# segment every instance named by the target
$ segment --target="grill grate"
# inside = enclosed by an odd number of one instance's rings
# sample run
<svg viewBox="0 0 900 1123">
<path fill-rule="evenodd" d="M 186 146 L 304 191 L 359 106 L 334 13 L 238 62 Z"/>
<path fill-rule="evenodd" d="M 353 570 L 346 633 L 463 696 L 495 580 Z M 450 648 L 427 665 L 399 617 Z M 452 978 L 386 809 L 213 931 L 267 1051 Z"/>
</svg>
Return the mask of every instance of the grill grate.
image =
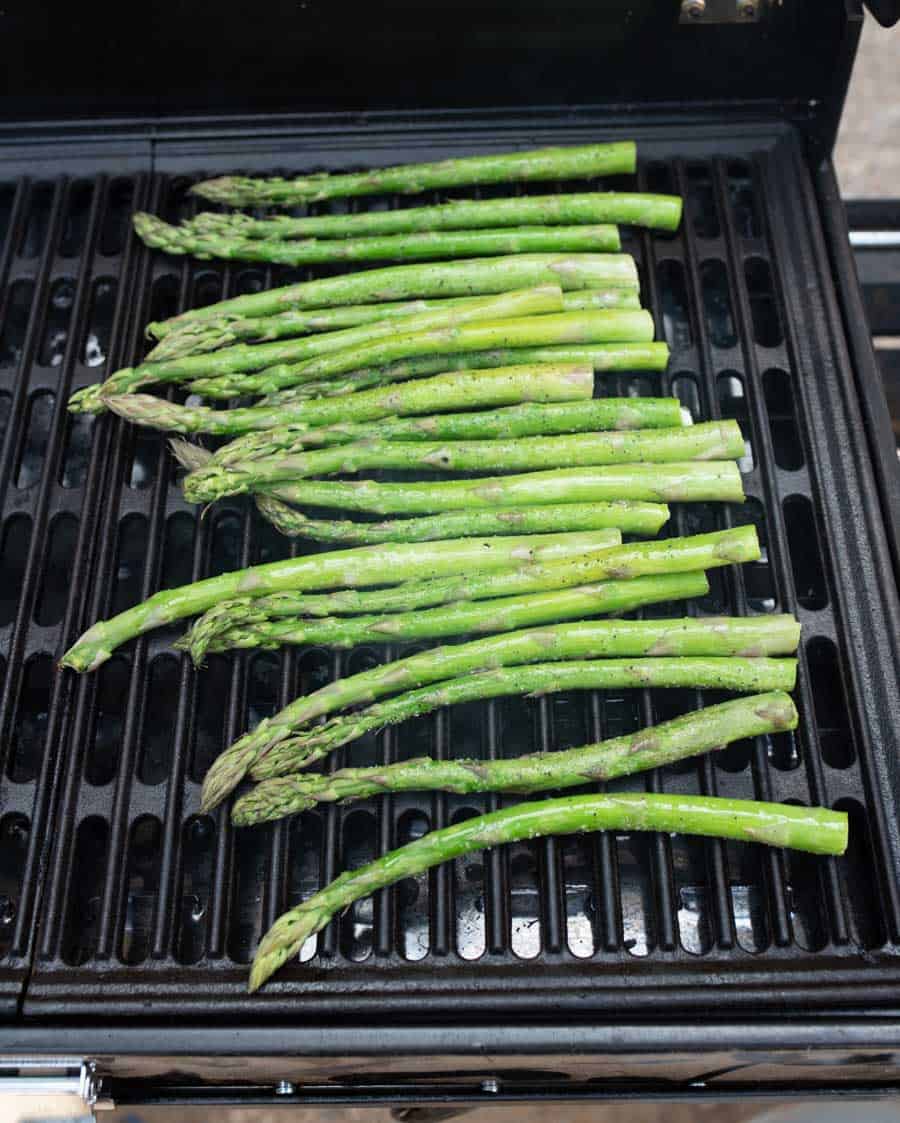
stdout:
<svg viewBox="0 0 900 1123">
<path fill-rule="evenodd" d="M 161 436 L 139 433 L 112 419 L 70 421 L 63 410 L 68 392 L 145 353 L 141 325 L 187 307 L 302 276 L 296 272 L 175 260 L 148 253 L 126 236 L 129 210 L 139 205 L 176 220 L 192 210 L 182 169 L 211 171 L 260 158 L 231 140 L 227 152 L 159 141 L 155 167 L 129 175 L 24 180 L 0 188 L 0 217 L 7 224 L 0 265 L 0 416 L 7 418 L 2 449 L 2 653 L 4 657 L 0 918 L 3 996 L 11 1013 L 32 960 L 24 1014 L 152 1015 L 177 1005 L 186 1015 L 294 1011 L 301 996 L 308 1015 L 418 1014 L 422 998 L 449 1009 L 486 1012 L 502 1008 L 671 1010 L 715 1002 L 734 1008 L 776 1008 L 804 994 L 810 1005 L 856 1003 L 863 978 L 868 1003 L 897 997 L 896 941 L 900 938 L 894 796 L 888 764 L 898 719 L 890 678 L 897 603 L 880 583 L 877 501 L 852 428 L 858 420 L 805 171 L 790 133 L 648 135 L 638 176 L 607 184 L 684 194 L 685 224 L 677 235 L 631 233 L 626 248 L 638 258 L 645 298 L 674 354 L 667 375 L 603 376 L 602 393 L 676 393 L 700 417 L 735 416 L 746 433 L 747 505 L 722 509 L 683 507 L 672 522 L 681 534 L 752 520 L 765 546 L 763 559 L 734 573 L 717 571 L 699 612 L 796 612 L 804 624 L 799 688 L 801 731 L 736 745 L 714 758 L 678 765 L 621 786 L 829 804 L 850 812 L 852 847 L 841 861 L 692 839 L 622 834 L 538 841 L 467 857 L 356 904 L 253 1001 L 243 995 L 247 965 L 262 928 L 336 872 L 432 829 L 507 802 L 495 796 L 397 795 L 307 814 L 290 822 L 235 832 L 222 816 L 198 817 L 199 783 L 212 757 L 248 726 L 303 691 L 409 649 L 310 650 L 214 657 L 199 675 L 170 649 L 177 629 L 144 636 L 83 680 L 53 673 L 52 659 L 83 625 L 169 585 L 295 552 L 241 500 L 227 500 L 202 519 L 182 501 Z M 615 735 L 716 699 L 709 693 L 628 691 L 472 704 L 392 729 L 336 753 L 326 767 L 397 760 L 420 754 L 510 756 Z M 424 135 L 323 148 L 304 163 L 338 166 L 363 161 L 424 159 L 485 144 L 482 136 Z M 493 138 L 497 147 L 548 143 L 535 130 Z M 419 200 L 388 198 L 330 204 L 355 208 L 409 205 Z"/>
</svg>

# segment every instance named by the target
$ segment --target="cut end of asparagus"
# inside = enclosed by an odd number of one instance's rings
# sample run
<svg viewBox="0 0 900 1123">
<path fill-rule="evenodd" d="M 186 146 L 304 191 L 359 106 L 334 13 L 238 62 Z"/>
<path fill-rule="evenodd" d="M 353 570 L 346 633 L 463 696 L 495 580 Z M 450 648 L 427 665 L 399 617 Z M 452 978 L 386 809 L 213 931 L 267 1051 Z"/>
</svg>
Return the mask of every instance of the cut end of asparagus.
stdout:
<svg viewBox="0 0 900 1123">
<path fill-rule="evenodd" d="M 197 444 L 178 438 L 174 438 L 169 441 L 170 448 L 178 463 L 190 472 L 206 467 L 213 458 L 213 453 Z"/>
</svg>

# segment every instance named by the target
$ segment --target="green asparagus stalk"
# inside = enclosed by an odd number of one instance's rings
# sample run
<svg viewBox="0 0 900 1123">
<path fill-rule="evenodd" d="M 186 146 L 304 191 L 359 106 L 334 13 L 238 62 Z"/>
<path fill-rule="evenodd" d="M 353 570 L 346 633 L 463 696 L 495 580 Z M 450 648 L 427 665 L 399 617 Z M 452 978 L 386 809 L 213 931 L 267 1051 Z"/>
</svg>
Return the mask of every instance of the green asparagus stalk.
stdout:
<svg viewBox="0 0 900 1123">
<path fill-rule="evenodd" d="M 526 595 L 458 603 L 406 614 L 327 618 L 320 620 L 274 619 L 229 629 L 213 638 L 204 650 L 194 643 L 190 652 L 196 664 L 202 665 L 207 651 L 220 652 L 233 648 L 273 649 L 286 645 L 313 645 L 347 648 L 363 643 L 385 643 L 483 633 L 489 634 L 603 614 L 628 611 L 649 604 L 706 595 L 709 587 L 703 572 L 696 572 L 598 582 L 573 588 L 552 589 Z"/>
<path fill-rule="evenodd" d="M 212 351 L 243 342 L 259 343 L 321 332 L 334 333 L 340 330 L 388 320 L 404 319 L 417 314 L 448 307 L 465 306 L 480 297 L 459 297 L 442 300 L 420 300 L 347 306 L 330 309 L 294 310 L 263 317 L 238 319 L 226 316 L 213 320 L 190 323 L 166 336 L 145 358 L 145 362 L 153 362 Z M 619 287 L 562 293 L 562 311 L 583 311 L 601 309 L 640 309 L 640 299 L 636 284 Z"/>
<path fill-rule="evenodd" d="M 792 654 L 799 640 L 799 626 L 792 616 L 772 616 L 761 618 L 689 618 L 673 620 L 606 620 L 561 624 L 485 638 L 458 645 L 438 647 L 328 684 L 310 695 L 299 698 L 240 738 L 216 759 L 204 780 L 201 805 L 207 811 L 222 801 L 267 752 L 312 721 L 361 702 L 372 702 L 386 695 L 500 666 L 540 661 L 625 656 L 755 656 Z"/>
<path fill-rule="evenodd" d="M 70 399 L 70 409 L 102 409 L 104 396 L 130 392 L 144 385 L 155 383 L 223 380 L 233 375 L 237 394 L 257 392 L 249 373 L 278 364 L 290 364 L 395 336 L 397 330 L 392 320 L 314 336 L 254 345 L 238 345 L 210 355 L 193 355 L 161 362 L 147 363 L 117 371 L 102 384 L 86 388 Z M 558 285 L 547 285 L 531 289 L 478 298 L 461 307 L 439 308 L 406 317 L 403 329 L 411 333 L 448 327 L 480 319 L 489 321 L 558 311 L 562 306 L 562 292 Z M 640 313 L 614 312 L 605 315 L 632 317 Z M 271 377 L 268 391 L 282 388 Z"/>
<path fill-rule="evenodd" d="M 549 284 L 558 284 L 565 290 L 593 289 L 622 285 L 636 286 L 638 282 L 636 266 L 631 256 L 603 254 L 532 254 L 448 262 L 396 266 L 329 277 L 244 295 L 179 314 L 165 321 L 150 323 L 146 330 L 151 338 L 160 339 L 187 325 L 228 317 L 240 318 L 266 316 L 294 309 L 310 309 L 373 302 L 407 300 L 411 298 L 470 296 L 505 292 Z"/>
<path fill-rule="evenodd" d="M 582 347 L 559 346 L 514 348 L 498 348 L 488 351 L 449 355 L 422 356 L 385 365 L 348 372 L 345 376 L 298 384 L 265 396 L 256 405 L 282 405 L 316 396 L 330 396 L 456 370 L 479 369 L 530 363 L 541 364 L 570 363 L 591 365 L 595 372 L 636 371 L 662 371 L 667 367 L 669 353 L 668 346 L 661 342 L 643 343 L 611 343 Z M 231 384 L 224 380 L 202 380 L 206 399 L 227 400 L 236 396 Z"/>
<path fill-rule="evenodd" d="M 591 431 L 671 428 L 692 423 L 689 415 L 675 398 L 603 398 L 570 403 L 527 403 L 481 412 L 469 412 L 407 417 L 388 417 L 380 420 L 377 430 L 379 440 L 400 441 L 455 440 L 481 440 Z M 371 425 L 343 421 L 323 426 L 315 426 L 302 422 L 250 433 L 230 442 L 215 453 L 214 461 L 221 466 L 230 467 L 263 457 L 301 451 L 308 446 L 325 446 L 350 443 L 370 438 L 373 434 Z"/>
<path fill-rule="evenodd" d="M 243 213 L 202 212 L 185 224 L 199 234 L 233 234 L 250 239 L 338 238 L 409 233 L 440 230 L 467 230 L 513 226 L 595 223 L 629 224 L 672 231 L 678 228 L 682 211 L 682 200 L 679 196 L 633 193 L 596 192 L 559 195 L 523 196 L 473 201 L 466 200 L 406 209 L 344 214 L 311 215 L 298 218 L 280 215 L 259 219 Z"/>
<path fill-rule="evenodd" d="M 538 149 L 527 151 L 448 159 L 430 163 L 409 164 L 349 174 L 314 174 L 290 179 L 225 176 L 200 182 L 191 189 L 193 193 L 213 202 L 239 206 L 273 205 L 286 206 L 325 199 L 387 193 L 413 194 L 440 188 L 474 185 L 564 179 L 583 179 L 609 175 L 634 173 L 636 166 L 636 147 L 632 141 Z"/>
<path fill-rule="evenodd" d="M 109 620 L 96 622 L 61 658 L 61 666 L 86 671 L 95 669 L 109 658 L 115 647 L 150 630 L 205 611 L 220 601 L 242 596 L 257 597 L 284 590 L 316 590 L 392 583 L 492 568 L 505 568 L 527 561 L 551 560 L 600 549 L 616 539 L 617 531 L 602 531 L 481 539 L 473 538 L 432 543 L 365 547 L 276 561 L 220 575 L 180 587 L 163 590 Z"/>
<path fill-rule="evenodd" d="M 465 313 L 472 321 L 419 330 L 413 329 L 412 316 L 401 322 L 388 337 L 314 357 L 300 362 L 283 361 L 255 372 L 192 378 L 191 385 L 195 393 L 266 394 L 311 380 L 341 375 L 361 368 L 381 366 L 401 358 L 482 350 L 498 347 L 513 348 L 567 343 L 648 342 L 653 340 L 654 326 L 652 316 L 646 311 L 601 311 L 565 312 L 493 320 L 472 311 Z M 181 366 L 198 361 L 221 361 L 233 351 L 287 350 L 325 337 L 312 337 L 302 340 L 235 348 L 208 356 L 192 356 L 177 362 Z M 533 290 L 528 299 L 536 304 L 551 296 L 548 290 Z"/>
<path fill-rule="evenodd" d="M 458 793 L 495 792 L 529 793 L 580 786 L 588 782 L 605 781 L 678 762 L 689 757 L 716 750 L 738 740 L 796 729 L 799 716 L 789 695 L 777 690 L 721 703 L 627 735 L 573 749 L 488 761 L 465 759 L 441 761 L 425 757 L 380 767 L 344 768 L 330 775 L 290 775 L 266 780 L 237 801 L 232 810 L 232 822 L 241 827 L 280 818 L 307 810 L 322 802 L 345 802 L 394 791 L 446 791 Z M 563 663 L 556 671 L 572 670 Z"/>
<path fill-rule="evenodd" d="M 710 501 L 741 502 L 744 498 L 741 477 L 736 465 L 728 461 L 694 462 L 679 464 L 632 464 L 592 468 L 562 469 L 518 475 L 429 482 L 382 483 L 373 481 L 332 481 L 306 480 L 274 487 L 272 494 L 290 504 L 387 514 L 418 514 L 469 509 L 487 506 L 506 507 L 622 500 L 657 503 Z"/>
<path fill-rule="evenodd" d="M 663 505 L 644 503 L 617 503 L 565 504 L 557 506 L 492 509 L 488 508 L 462 512 L 450 512 L 419 518 L 370 523 L 360 523 L 347 520 L 313 520 L 273 496 L 261 495 L 256 497 L 257 506 L 264 517 L 286 536 L 347 545 L 373 544 L 392 541 L 419 542 L 481 534 L 526 533 L 550 533 L 556 530 L 570 531 L 618 527 L 622 532 L 653 536 L 668 518 L 668 508 Z"/>
<path fill-rule="evenodd" d="M 533 696 L 572 690 L 651 688 L 709 689 L 748 692 L 794 689 L 796 677 L 796 659 L 682 658 L 612 659 L 533 664 L 489 670 L 401 694 L 363 709 L 340 715 L 283 741 L 265 754 L 251 771 L 252 778 L 262 781 L 296 772 L 367 733 L 456 704 L 512 695 Z"/>
<path fill-rule="evenodd" d="M 817 854 L 843 854 L 847 846 L 848 814 L 819 808 L 690 795 L 619 793 L 611 794 L 569 795 L 561 798 L 522 803 L 432 832 L 359 868 L 342 873 L 328 885 L 280 917 L 261 940 L 250 972 L 249 991 L 254 992 L 276 971 L 298 953 L 304 942 L 353 902 L 391 884 L 467 853 L 520 839 L 601 830 L 650 830 L 722 838 L 801 850 Z"/>
<path fill-rule="evenodd" d="M 316 425 L 347 421 L 377 420 L 383 417 L 532 402 L 590 400 L 595 382 L 591 368 L 570 365 L 510 367 L 492 370 L 457 371 L 397 386 L 377 387 L 344 397 L 221 410 L 175 403 L 151 395 L 127 394 L 104 399 L 109 409 L 130 421 L 143 426 L 180 432 L 205 432 L 221 435 L 237 434 L 299 422 Z"/>
<path fill-rule="evenodd" d="M 626 611 L 617 598 L 648 594 L 651 602 L 704 594 L 705 590 L 670 582 L 674 576 L 759 559 L 760 548 L 754 527 L 742 526 L 730 530 L 657 541 L 606 546 L 583 556 L 525 565 L 512 569 L 469 575 L 465 596 L 466 604 L 452 603 L 459 584 L 453 577 L 432 579 L 430 590 L 412 589 L 413 605 L 388 617 L 370 615 L 351 621 L 332 619 L 318 623 L 288 618 L 272 620 L 258 615 L 239 624 L 230 622 L 227 613 L 218 614 L 219 630 L 212 629 L 208 617 L 197 622 L 185 641 L 198 663 L 207 650 L 222 650 L 224 635 L 230 638 L 229 646 L 261 646 L 294 643 L 349 645 L 379 636 L 390 639 L 458 634 L 479 629 L 485 621 L 489 630 L 501 630 L 492 623 L 503 616 L 502 598 L 520 597 L 525 603 L 510 606 L 517 612 L 556 611 L 554 604 L 530 603 L 530 596 L 580 586 L 574 614 L 588 615 L 593 587 L 610 582 L 619 588 L 602 588 L 602 596 L 616 606 L 608 611 Z M 422 596 L 438 607 L 423 612 Z M 520 623 L 511 623 L 511 629 L 535 622 L 527 617 Z M 660 586 L 647 579 L 657 576 L 664 582 Z M 402 588 L 395 590 L 394 604 L 399 602 Z M 634 579 L 644 580 L 632 586 Z"/>
<path fill-rule="evenodd" d="M 715 461 L 742 456 L 745 445 L 737 422 L 728 420 L 668 429 L 586 433 L 491 440 L 444 442 L 394 442 L 376 439 L 353 444 L 252 460 L 231 468 L 214 462 L 189 474 L 183 482 L 185 496 L 191 502 L 212 501 L 233 494 L 268 490 L 277 485 L 312 476 L 323 476 L 379 469 L 431 471 L 472 471 L 485 472 L 537 470 L 571 465 L 588 467 L 615 464 Z M 399 399 L 402 389 L 392 395 Z"/>
<path fill-rule="evenodd" d="M 242 238 L 231 233 L 200 233 L 189 227 L 171 225 L 151 214 L 137 212 L 133 221 L 135 231 L 146 245 L 174 255 L 189 254 L 201 259 L 216 258 L 293 266 L 345 262 L 392 261 L 420 261 L 533 252 L 618 252 L 621 246 L 617 227 L 608 225 L 539 226 L 463 231 L 445 231 L 340 239 L 281 241 Z"/>
</svg>

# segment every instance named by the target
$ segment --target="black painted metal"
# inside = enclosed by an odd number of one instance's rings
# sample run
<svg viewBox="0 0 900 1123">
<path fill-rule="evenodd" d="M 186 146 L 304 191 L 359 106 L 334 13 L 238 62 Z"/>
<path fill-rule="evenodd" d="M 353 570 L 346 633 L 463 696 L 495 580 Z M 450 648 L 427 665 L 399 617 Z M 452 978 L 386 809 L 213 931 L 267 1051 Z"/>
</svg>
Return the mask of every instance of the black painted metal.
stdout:
<svg viewBox="0 0 900 1123">
<path fill-rule="evenodd" d="M 879 498 L 858 404 L 856 381 L 870 376 L 848 353 L 815 193 L 794 131 L 774 125 L 624 126 L 582 118 L 576 122 L 381 120 L 369 128 L 302 126 L 272 134 L 174 130 L 151 143 L 143 134 L 36 147 L 10 156 L 0 180 L 15 185 L 2 266 L 2 329 L 17 353 L 0 371 L 11 404 L 2 462 L 5 589 L 21 589 L 1 638 L 10 657 L 0 716 L 4 753 L 0 831 L 30 825 L 23 854 L 9 864 L 6 885 L 14 936 L 2 969 L 8 1012 L 31 1018 L 235 1019 L 341 1019 L 348 1029 L 378 1017 L 418 1019 L 551 1014 L 738 1017 L 800 1009 L 896 1008 L 900 991 L 896 649 L 900 622 Z M 243 995 L 248 961 L 262 926 L 340 868 L 498 800 L 437 796 L 387 797 L 269 827 L 233 833 L 223 816 L 197 818 L 200 777 L 212 756 L 247 725 L 302 690 L 396 652 L 253 654 L 215 660 L 198 674 L 170 650 L 175 631 L 146 636 L 86 679 L 54 674 L 24 691 L 34 656 L 54 657 L 85 623 L 167 584 L 283 554 L 289 548 L 237 500 L 222 504 L 201 520 L 179 495 L 161 437 L 140 435 L 108 417 L 94 425 L 74 487 L 58 482 L 73 438 L 62 406 L 67 392 L 142 354 L 141 325 L 177 309 L 286 279 L 286 272 L 170 259 L 143 250 L 116 225 L 136 205 L 174 217 L 190 210 L 185 189 L 191 177 L 228 168 L 303 167 L 346 167 L 612 135 L 638 132 L 640 174 L 619 184 L 686 194 L 686 224 L 676 236 L 631 234 L 649 305 L 674 351 L 668 374 L 602 379 L 605 393 L 678 392 L 699 416 L 738 416 L 748 436 L 746 507 L 720 511 L 701 506 L 680 510 L 674 524 L 684 532 L 751 518 L 761 528 L 765 561 L 716 578 L 699 612 L 795 610 L 805 624 L 798 701 L 804 718 L 799 738 L 766 739 L 646 778 L 652 788 L 828 803 L 851 811 L 852 853 L 840 862 L 670 837 L 613 836 L 524 844 L 457 863 L 356 905 L 254 1000 Z M 342 750 L 329 765 L 403 758 L 420 752 L 503 754 L 571 745 L 691 708 L 705 695 L 629 692 L 504 702 L 449 711 Z M 36 393 L 54 390 L 44 457 L 32 451 L 29 422 Z M 18 554 L 5 545 L 18 513 L 33 519 L 32 545 Z M 69 513 L 78 521 L 72 546 L 53 548 L 55 519 Z M 56 622 L 46 625 L 47 556 L 57 568 Z M 73 278 L 69 321 L 56 307 L 59 279 Z M 18 313 L 16 282 L 36 284 L 27 315 Z M 94 185 L 89 204 L 74 204 L 87 177 Z M 355 207 L 399 204 L 387 199 L 356 202 Z M 98 280 L 115 281 L 112 300 Z"/>
</svg>

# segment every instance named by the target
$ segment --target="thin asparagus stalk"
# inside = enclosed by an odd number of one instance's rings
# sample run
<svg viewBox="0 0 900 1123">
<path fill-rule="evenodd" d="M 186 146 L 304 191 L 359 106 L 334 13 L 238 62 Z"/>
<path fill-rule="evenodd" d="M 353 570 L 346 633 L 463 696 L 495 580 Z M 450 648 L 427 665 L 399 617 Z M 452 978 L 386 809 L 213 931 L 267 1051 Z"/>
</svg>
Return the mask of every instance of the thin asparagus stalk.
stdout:
<svg viewBox="0 0 900 1123">
<path fill-rule="evenodd" d="M 192 192 L 210 201 L 237 206 L 269 204 L 287 206 L 324 199 L 386 193 L 413 194 L 433 189 L 480 184 L 566 179 L 580 179 L 635 172 L 636 148 L 633 142 L 614 142 L 601 144 L 537 149 L 529 151 L 455 158 L 428 163 L 402 165 L 348 174 L 314 174 L 290 179 L 225 176 L 200 182 L 192 187 Z"/>
<path fill-rule="evenodd" d="M 135 231 L 146 245 L 174 255 L 189 254 L 201 259 L 215 258 L 292 266 L 344 262 L 418 261 L 531 252 L 617 252 L 622 248 L 617 228 L 610 225 L 534 226 L 464 231 L 445 231 L 339 239 L 282 241 L 243 238 L 228 231 L 221 233 L 201 233 L 187 226 L 173 226 L 151 214 L 137 212 L 133 221 Z"/>
<path fill-rule="evenodd" d="M 636 793 L 569 795 L 561 798 L 522 803 L 432 832 L 364 866 L 345 872 L 305 901 L 282 915 L 266 934 L 258 947 L 251 970 L 248 990 L 256 991 L 268 978 L 298 952 L 306 939 L 355 901 L 391 884 L 467 853 L 521 839 L 600 830 L 651 830 L 729 839 L 795 849 L 817 854 L 842 854 L 847 846 L 848 814 L 827 809 L 701 796 Z"/>
<path fill-rule="evenodd" d="M 313 380 L 340 375 L 362 368 L 380 366 L 402 358 L 482 350 L 498 347 L 513 348 L 567 343 L 648 342 L 653 340 L 654 326 L 651 315 L 646 310 L 566 312 L 489 320 L 486 315 L 466 313 L 473 321 L 414 331 L 411 317 L 399 323 L 388 337 L 296 362 L 284 361 L 254 372 L 192 378 L 191 385 L 195 393 L 265 394 Z M 183 365 L 205 359 L 211 363 L 237 351 L 258 351 L 277 348 L 284 350 L 325 337 L 233 349 L 208 356 L 193 356 L 177 362 Z M 532 290 L 531 303 L 538 304 L 543 298 L 544 290 Z"/>
<path fill-rule="evenodd" d="M 243 342 L 257 343 L 321 332 L 333 334 L 339 330 L 388 320 L 393 321 L 440 308 L 465 306 L 480 297 L 459 297 L 442 300 L 420 300 L 347 306 L 330 309 L 294 310 L 264 317 L 237 319 L 225 316 L 220 319 L 187 324 L 182 328 L 167 335 L 145 358 L 146 363 L 212 351 Z M 562 311 L 581 311 L 599 309 L 640 309 L 640 298 L 635 285 L 562 293 Z"/>
<path fill-rule="evenodd" d="M 134 394 L 106 397 L 105 404 L 114 412 L 138 425 L 180 432 L 206 432 L 225 436 L 276 427 L 290 423 L 327 424 L 339 421 L 377 420 L 383 417 L 499 406 L 530 401 L 567 401 L 591 399 L 595 378 L 590 367 L 569 365 L 508 367 L 503 369 L 453 372 L 397 386 L 376 387 L 343 397 L 220 410 L 202 406 L 182 405 L 149 395 Z"/>
<path fill-rule="evenodd" d="M 340 378 L 324 379 L 285 388 L 262 398 L 258 405 L 282 405 L 316 396 L 329 396 L 455 370 L 480 369 L 529 363 L 542 364 L 570 363 L 591 365 L 595 372 L 634 371 L 663 371 L 668 364 L 669 347 L 663 342 L 643 343 L 609 343 L 590 346 L 562 346 L 511 348 L 498 348 L 488 351 L 449 355 L 423 356 L 376 367 L 349 372 Z M 236 395 L 230 383 L 218 380 L 203 380 L 205 398 L 217 400 L 228 400 Z"/>
<path fill-rule="evenodd" d="M 423 757 L 381 767 L 343 768 L 329 775 L 290 775 L 266 780 L 234 803 L 231 820 L 240 827 L 270 821 L 307 810 L 322 802 L 347 802 L 391 791 L 446 791 L 458 793 L 493 792 L 529 793 L 576 787 L 593 781 L 606 781 L 674 763 L 699 754 L 720 749 L 737 740 L 796 729 L 799 714 L 789 696 L 780 689 L 714 705 L 633 733 L 577 748 L 549 753 L 534 753 L 515 758 L 483 761 L 470 759 L 441 761 Z M 572 670 L 564 664 L 556 670 Z"/>
<path fill-rule="evenodd" d="M 272 493 L 278 498 L 301 507 L 323 507 L 386 514 L 420 514 L 490 506 L 511 507 L 564 503 L 626 500 L 659 503 L 708 501 L 741 502 L 744 498 L 740 472 L 731 461 L 693 462 L 678 464 L 652 465 L 640 464 L 573 469 L 560 469 L 516 475 L 430 482 L 383 483 L 372 481 L 332 481 L 307 480 L 276 486 Z"/>
<path fill-rule="evenodd" d="M 223 635 L 246 640 L 233 646 L 257 646 L 251 641 L 269 636 L 276 642 L 338 644 L 338 636 L 350 637 L 350 644 L 377 636 L 413 638 L 441 634 L 438 629 L 449 626 L 448 635 L 475 629 L 502 616 L 503 602 L 493 599 L 553 592 L 580 585 L 581 595 L 590 598 L 590 587 L 599 582 L 626 583 L 617 590 L 603 590 L 604 597 L 628 596 L 648 590 L 653 600 L 680 599 L 678 583 L 658 587 L 650 580 L 631 588 L 629 580 L 660 575 L 664 578 L 759 559 L 760 550 L 755 528 L 744 525 L 730 530 L 649 542 L 607 546 L 586 555 L 469 576 L 464 599 L 475 604 L 453 604 L 460 583 L 452 577 L 432 579 L 430 588 L 409 590 L 410 601 L 404 609 L 386 617 L 369 616 L 356 621 L 326 620 L 323 626 L 290 618 L 274 620 L 258 615 L 241 623 L 231 622 L 227 611 L 197 621 L 184 642 L 199 663 L 207 650 L 218 650 Z M 401 603 L 402 588 L 395 590 L 393 604 Z M 424 601 L 441 607 L 423 611 Z M 704 594 L 692 587 L 684 596 Z M 627 610 L 615 601 L 614 612 Z M 522 611 L 529 612 L 532 606 L 525 603 Z M 587 600 L 580 611 L 588 614 Z"/>
<path fill-rule="evenodd" d="M 190 649 L 193 660 L 201 666 L 207 651 L 219 652 L 234 648 L 272 649 L 287 645 L 312 645 L 347 648 L 363 643 L 383 643 L 481 633 L 490 634 L 597 615 L 627 611 L 649 604 L 706 595 L 709 587 L 703 572 L 695 572 L 609 581 L 524 595 L 457 603 L 415 613 L 315 620 L 278 619 L 232 628 L 214 637 L 203 650 L 195 642 Z"/>
<path fill-rule="evenodd" d="M 676 428 L 514 438 L 507 440 L 396 442 L 377 440 L 251 460 L 230 468 L 214 462 L 189 474 L 183 482 L 184 492 L 190 502 L 212 501 L 233 494 L 270 490 L 274 486 L 311 476 L 343 474 L 373 469 L 499 472 L 537 470 L 557 467 L 723 460 L 742 456 L 745 444 L 737 422 L 727 420 Z M 392 395 L 399 399 L 402 389 Z"/>
<path fill-rule="evenodd" d="M 377 430 L 379 440 L 404 441 L 494 439 L 549 434 L 591 431 L 671 428 L 691 423 L 690 415 L 675 398 L 602 398 L 572 403 L 525 403 L 489 411 L 442 414 L 420 417 L 388 417 L 380 420 Z M 229 467 L 266 456 L 301 451 L 306 447 L 351 443 L 373 436 L 372 426 L 362 423 L 338 422 L 324 426 L 312 426 L 308 423 L 297 423 L 248 434 L 220 448 L 213 457 L 217 464 Z"/>
<path fill-rule="evenodd" d="M 629 255 L 593 254 L 532 254 L 448 262 L 395 266 L 374 270 L 367 270 L 290 285 L 241 296 L 182 313 L 165 321 L 150 323 L 146 329 L 149 337 L 159 339 L 187 325 L 228 317 L 240 318 L 266 316 L 294 309 L 308 309 L 425 297 L 471 296 L 505 292 L 549 284 L 558 284 L 565 290 L 593 289 L 621 285 L 637 286 L 638 278 L 635 262 Z"/>
<path fill-rule="evenodd" d="M 396 541 L 420 542 L 479 534 L 528 533 L 549 533 L 555 530 L 583 530 L 617 526 L 622 532 L 653 536 L 668 518 L 668 508 L 662 505 L 623 502 L 618 504 L 600 503 L 502 509 L 481 509 L 465 512 L 450 512 L 414 519 L 395 520 L 377 523 L 360 523 L 347 520 L 313 520 L 273 496 L 261 495 L 256 497 L 257 506 L 264 517 L 286 536 L 347 545 L 357 545 Z"/>
<path fill-rule="evenodd" d="M 748 692 L 794 689 L 796 674 L 796 659 L 682 658 L 614 659 L 533 664 L 489 670 L 401 694 L 357 711 L 342 714 L 287 739 L 265 754 L 251 771 L 252 778 L 262 781 L 298 771 L 367 733 L 451 705 L 509 695 L 539 695 L 571 690 L 658 688 L 709 689 Z"/>
<path fill-rule="evenodd" d="M 203 810 L 211 809 L 224 799 L 266 753 L 310 722 L 361 702 L 372 702 L 386 695 L 500 666 L 539 661 L 624 656 L 706 656 L 739 655 L 751 657 L 794 653 L 799 639 L 799 626 L 792 616 L 768 616 L 764 618 L 689 618 L 673 620 L 606 620 L 561 624 L 480 639 L 463 644 L 435 648 L 331 683 L 309 695 L 296 700 L 240 738 L 215 760 L 204 781 L 201 804 Z"/>
<path fill-rule="evenodd" d="M 593 223 L 627 224 L 667 230 L 677 230 L 682 214 L 682 200 L 679 196 L 635 193 L 594 192 L 558 195 L 524 196 L 473 201 L 465 200 L 407 209 L 332 215 L 311 215 L 298 218 L 280 215 L 258 219 L 242 213 L 202 212 L 184 225 L 200 234 L 233 233 L 245 238 L 275 239 L 312 238 L 335 238 L 408 233 L 433 230 L 465 230 L 511 226 Z"/>
<path fill-rule="evenodd" d="M 602 531 L 481 539 L 473 538 L 432 543 L 366 547 L 276 561 L 220 575 L 180 587 L 163 590 L 111 619 L 95 623 L 63 656 L 59 665 L 81 671 L 93 670 L 107 660 L 117 646 L 149 630 L 205 611 L 220 601 L 243 596 L 256 597 L 283 590 L 312 590 L 381 584 L 495 568 L 506 568 L 525 561 L 551 560 L 600 549 L 616 539 L 617 531 Z"/>
<path fill-rule="evenodd" d="M 210 355 L 194 355 L 120 369 L 102 384 L 86 388 L 70 398 L 70 409 L 102 409 L 104 396 L 129 392 L 145 385 L 155 383 L 223 380 L 228 376 L 235 376 L 237 388 L 235 394 L 256 393 L 249 373 L 278 364 L 288 364 L 395 336 L 397 330 L 392 320 L 315 336 L 254 345 L 238 345 Z M 439 308 L 406 317 L 403 330 L 413 332 L 450 327 L 478 319 L 492 320 L 558 311 L 562 306 L 562 292 L 558 285 L 547 285 L 531 289 L 478 298 L 461 307 Z M 640 313 L 614 312 L 605 315 L 632 317 Z M 282 388 L 270 379 L 269 391 Z"/>
</svg>

